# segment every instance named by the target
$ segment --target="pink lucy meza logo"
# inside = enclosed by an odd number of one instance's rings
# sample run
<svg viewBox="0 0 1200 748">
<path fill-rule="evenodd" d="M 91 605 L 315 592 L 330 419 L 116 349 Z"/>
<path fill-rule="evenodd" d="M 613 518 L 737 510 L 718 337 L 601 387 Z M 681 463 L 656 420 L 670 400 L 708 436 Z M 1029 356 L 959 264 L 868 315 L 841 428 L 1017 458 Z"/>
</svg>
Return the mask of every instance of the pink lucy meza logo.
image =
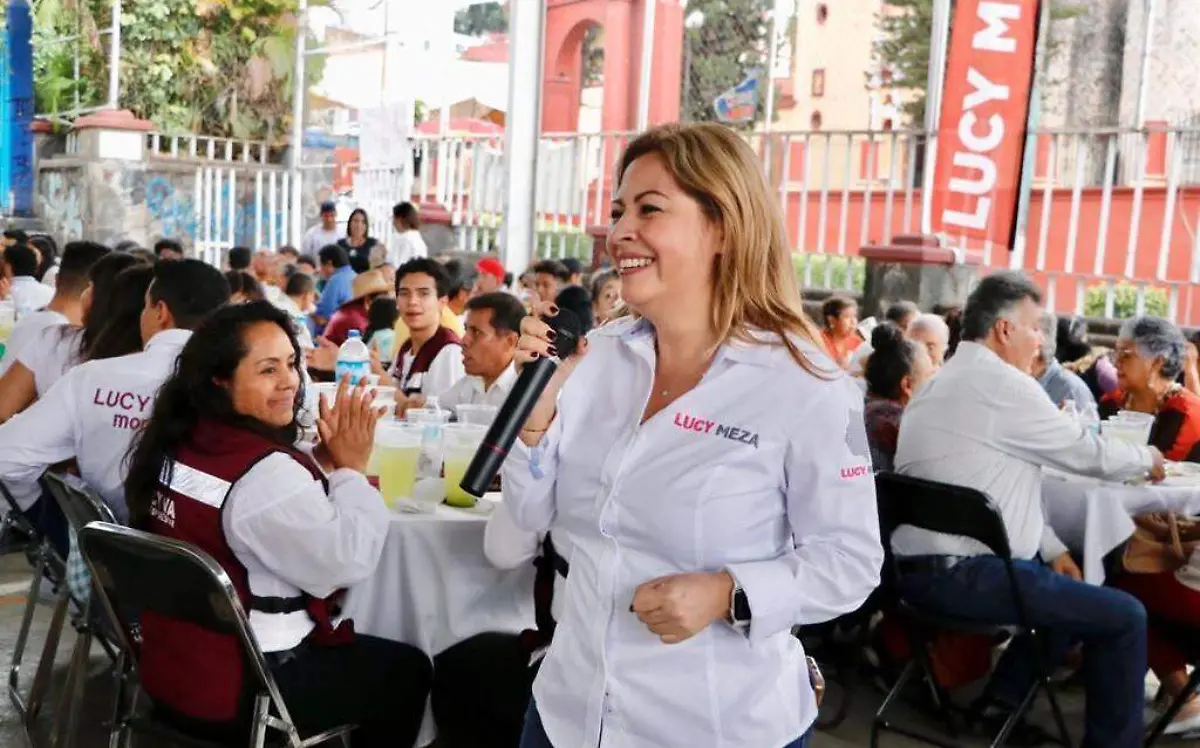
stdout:
<svg viewBox="0 0 1200 748">
<path fill-rule="evenodd" d="M 712 435 L 736 441 L 758 448 L 759 434 L 742 428 L 724 425 L 713 420 L 696 417 L 677 412 L 674 421 L 674 425 L 683 430 Z"/>
</svg>

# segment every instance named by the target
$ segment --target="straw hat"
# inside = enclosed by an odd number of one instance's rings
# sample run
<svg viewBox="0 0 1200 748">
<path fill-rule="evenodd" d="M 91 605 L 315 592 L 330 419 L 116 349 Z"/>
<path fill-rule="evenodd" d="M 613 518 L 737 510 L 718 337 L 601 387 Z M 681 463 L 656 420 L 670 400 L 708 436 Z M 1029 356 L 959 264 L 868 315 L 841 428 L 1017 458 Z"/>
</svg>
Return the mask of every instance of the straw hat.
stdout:
<svg viewBox="0 0 1200 748">
<path fill-rule="evenodd" d="M 353 281 L 351 298 L 347 300 L 346 304 L 352 303 L 370 295 L 389 294 L 393 290 L 381 271 L 374 270 L 358 274 Z"/>
</svg>

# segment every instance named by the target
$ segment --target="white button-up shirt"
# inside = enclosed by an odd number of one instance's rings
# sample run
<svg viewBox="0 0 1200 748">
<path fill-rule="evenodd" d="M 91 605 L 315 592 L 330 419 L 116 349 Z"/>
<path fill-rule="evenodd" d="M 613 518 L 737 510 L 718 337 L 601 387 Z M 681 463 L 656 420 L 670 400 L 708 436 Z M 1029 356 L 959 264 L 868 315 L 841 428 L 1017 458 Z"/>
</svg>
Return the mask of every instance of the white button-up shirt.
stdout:
<svg viewBox="0 0 1200 748">
<path fill-rule="evenodd" d="M 54 295 L 54 289 L 39 282 L 36 278 L 29 276 L 18 276 L 11 279 L 10 292 L 18 317 L 40 310 L 48 304 Z"/>
<path fill-rule="evenodd" d="M 962 342 L 951 359 L 907 405 L 901 423 L 895 462 L 897 472 L 915 477 L 980 490 L 994 500 L 1002 513 L 1014 558 L 1031 559 L 1039 552 L 1047 562 L 1068 550 L 1045 521 L 1042 499 L 1042 466 L 1050 466 L 1064 471 L 1118 481 L 1147 472 L 1153 464 L 1149 448 L 1100 438 L 1058 410 L 1032 376 L 1007 363 L 989 348 L 974 342 Z M 943 535 L 903 526 L 893 534 L 893 548 L 897 555 L 976 555 L 989 552 L 982 544 L 963 537 Z"/>
<path fill-rule="evenodd" d="M 799 368 L 782 346 L 733 342 L 723 345 L 700 384 L 639 426 L 656 364 L 653 328 L 645 321 L 621 320 L 592 332 L 589 353 L 564 386 L 553 425 L 535 451 L 517 444 L 503 470 L 504 499 L 518 527 L 565 533 L 572 549 L 563 609 L 553 642 L 533 690 L 547 734 L 557 748 L 665 748 L 669 747 L 778 748 L 800 737 L 815 719 L 816 709 L 802 648 L 790 632 L 792 625 L 822 622 L 856 609 L 878 583 L 882 558 L 873 479 L 858 390 L 816 346 L 800 344 L 805 355 L 829 377 L 820 379 Z M 681 644 L 666 645 L 629 610 L 637 586 L 664 575 L 728 570 L 746 593 L 753 618 L 747 635 L 720 620 Z"/>
<path fill-rule="evenodd" d="M 42 397 L 70 368 L 78 363 L 82 353 L 82 328 L 64 324 L 43 329 L 35 339 L 23 347 L 16 359 L 33 374 L 38 397 Z"/>
<path fill-rule="evenodd" d="M 465 376 L 461 344 L 449 343 L 442 348 L 430 363 L 427 372 L 409 375 L 416 358 L 411 351 L 401 357 L 399 372 L 393 370 L 392 375 L 407 386 L 420 387 L 420 394 L 429 397 L 440 397 L 447 392 Z"/>
<path fill-rule="evenodd" d="M 502 405 L 516 380 L 517 373 L 514 365 L 510 363 L 490 387 L 486 387 L 482 378 L 474 376 L 464 376 L 440 397 L 440 406 L 454 413 L 457 406 L 466 404 L 477 405 L 493 405 L 498 407 Z"/>
<path fill-rule="evenodd" d="M 38 338 L 45 329 L 62 324 L 68 321 L 64 315 L 53 311 L 43 310 L 24 315 L 15 325 L 7 343 L 7 352 L 0 364 L 0 375 L 4 374 L 25 348 Z"/>
<path fill-rule="evenodd" d="M 231 550 L 246 569 L 249 587 L 256 596 L 289 598 L 298 596 L 301 590 L 319 599 L 364 580 L 374 572 L 388 536 L 390 512 L 379 495 L 362 474 L 347 469 L 335 470 L 329 477 L 329 493 L 298 461 L 283 452 L 265 457 L 231 485 L 214 477 L 223 506 L 222 523 Z M 314 623 L 305 611 L 282 615 L 268 615 L 251 610 L 249 620 L 263 651 L 285 651 L 298 645 L 312 630 Z"/>
<path fill-rule="evenodd" d="M 115 358 L 90 361 L 68 371 L 45 395 L 27 409 L 0 426 L 0 480 L 35 481 L 49 466 L 74 458 L 78 465 L 82 479 L 96 490 L 123 522 L 127 516 L 124 493 L 127 453 L 132 439 L 152 412 L 156 394 L 173 370 L 179 354 L 192 332 L 186 330 L 172 329 L 155 334 L 142 352 Z"/>
</svg>

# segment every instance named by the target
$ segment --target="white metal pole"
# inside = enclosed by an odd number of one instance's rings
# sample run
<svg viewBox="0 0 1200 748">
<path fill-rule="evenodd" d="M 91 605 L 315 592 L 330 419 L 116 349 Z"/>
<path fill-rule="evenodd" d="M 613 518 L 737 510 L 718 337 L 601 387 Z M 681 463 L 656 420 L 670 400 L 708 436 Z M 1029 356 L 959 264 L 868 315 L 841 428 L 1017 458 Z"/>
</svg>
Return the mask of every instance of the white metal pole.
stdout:
<svg viewBox="0 0 1200 748">
<path fill-rule="evenodd" d="M 119 83 L 121 48 L 121 0 L 113 0 L 112 7 L 112 21 L 110 37 L 110 60 L 108 90 L 108 108 L 113 109 L 119 108 Z"/>
<path fill-rule="evenodd" d="M 1154 27 L 1158 4 L 1157 0 L 1145 0 L 1143 4 L 1145 25 L 1141 55 L 1140 76 L 1138 86 L 1138 95 L 1135 128 L 1140 130 L 1144 127 L 1146 121 L 1149 86 L 1150 64 Z"/>
<path fill-rule="evenodd" d="M 505 204 L 501 255 L 505 268 L 517 275 L 525 271 L 533 255 L 535 208 L 535 195 L 542 96 L 542 73 L 546 0 L 520 0 L 509 5 L 510 59 L 508 105 L 505 130 L 505 151 L 507 166 L 505 173 Z"/>
<path fill-rule="evenodd" d="M 307 90 L 306 79 L 306 58 L 305 51 L 307 38 L 308 18 L 307 0 L 299 0 L 296 15 L 295 46 L 295 62 L 293 88 L 291 145 L 289 157 L 290 193 L 290 205 L 288 235 L 284 240 L 293 245 L 297 245 L 302 234 L 302 211 L 301 206 L 302 194 L 301 171 L 304 130 L 305 100 Z"/>
<path fill-rule="evenodd" d="M 652 72 L 656 8 L 658 0 L 644 0 L 641 60 L 636 130 L 643 131 L 647 129 L 649 118 L 649 107 Z"/>
<path fill-rule="evenodd" d="M 1041 4 L 1033 73 L 1034 79 L 1030 104 L 1026 125 L 1025 150 L 1018 192 L 1018 202 L 1012 249 L 1009 260 L 1010 269 L 1018 269 L 1023 268 L 1027 242 L 1026 238 L 1033 181 L 1036 164 L 1037 135 L 1035 131 L 1041 112 L 1041 87 L 1039 83 L 1040 74 L 1046 64 L 1051 16 L 1051 2 L 1044 0 Z"/>
<path fill-rule="evenodd" d="M 777 62 L 779 42 L 778 38 L 780 9 L 780 0 L 774 0 L 770 25 L 769 40 L 768 61 L 764 132 L 770 134 L 774 116 L 776 86 L 774 73 Z M 768 148 L 769 144 L 763 147 Z"/>
<path fill-rule="evenodd" d="M 940 122 L 940 114 L 948 53 L 952 0 L 934 0 L 933 21 L 929 69 L 927 82 L 925 119 L 924 124 L 927 135 L 926 139 L 925 164 L 923 177 L 921 233 L 932 234 L 932 189 L 936 164 L 937 132 Z"/>
</svg>

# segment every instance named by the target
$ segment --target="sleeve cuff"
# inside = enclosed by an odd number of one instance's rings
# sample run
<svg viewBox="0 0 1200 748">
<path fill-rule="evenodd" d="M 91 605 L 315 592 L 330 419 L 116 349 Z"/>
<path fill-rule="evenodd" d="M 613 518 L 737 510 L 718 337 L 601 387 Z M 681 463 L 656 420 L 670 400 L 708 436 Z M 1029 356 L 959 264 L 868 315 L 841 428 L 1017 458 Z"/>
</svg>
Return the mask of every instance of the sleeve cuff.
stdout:
<svg viewBox="0 0 1200 748">
<path fill-rule="evenodd" d="M 799 620 L 798 613 L 788 605 L 789 594 L 796 582 L 791 566 L 783 558 L 732 565 L 726 568 L 746 595 L 751 615 L 748 637 L 752 643 L 763 641 L 781 631 L 790 630 L 794 621 Z"/>
<path fill-rule="evenodd" d="M 1067 547 L 1053 532 L 1047 524 L 1043 532 L 1040 550 L 1043 560 L 1047 563 L 1049 563 L 1063 554 L 1069 551 Z"/>
</svg>

